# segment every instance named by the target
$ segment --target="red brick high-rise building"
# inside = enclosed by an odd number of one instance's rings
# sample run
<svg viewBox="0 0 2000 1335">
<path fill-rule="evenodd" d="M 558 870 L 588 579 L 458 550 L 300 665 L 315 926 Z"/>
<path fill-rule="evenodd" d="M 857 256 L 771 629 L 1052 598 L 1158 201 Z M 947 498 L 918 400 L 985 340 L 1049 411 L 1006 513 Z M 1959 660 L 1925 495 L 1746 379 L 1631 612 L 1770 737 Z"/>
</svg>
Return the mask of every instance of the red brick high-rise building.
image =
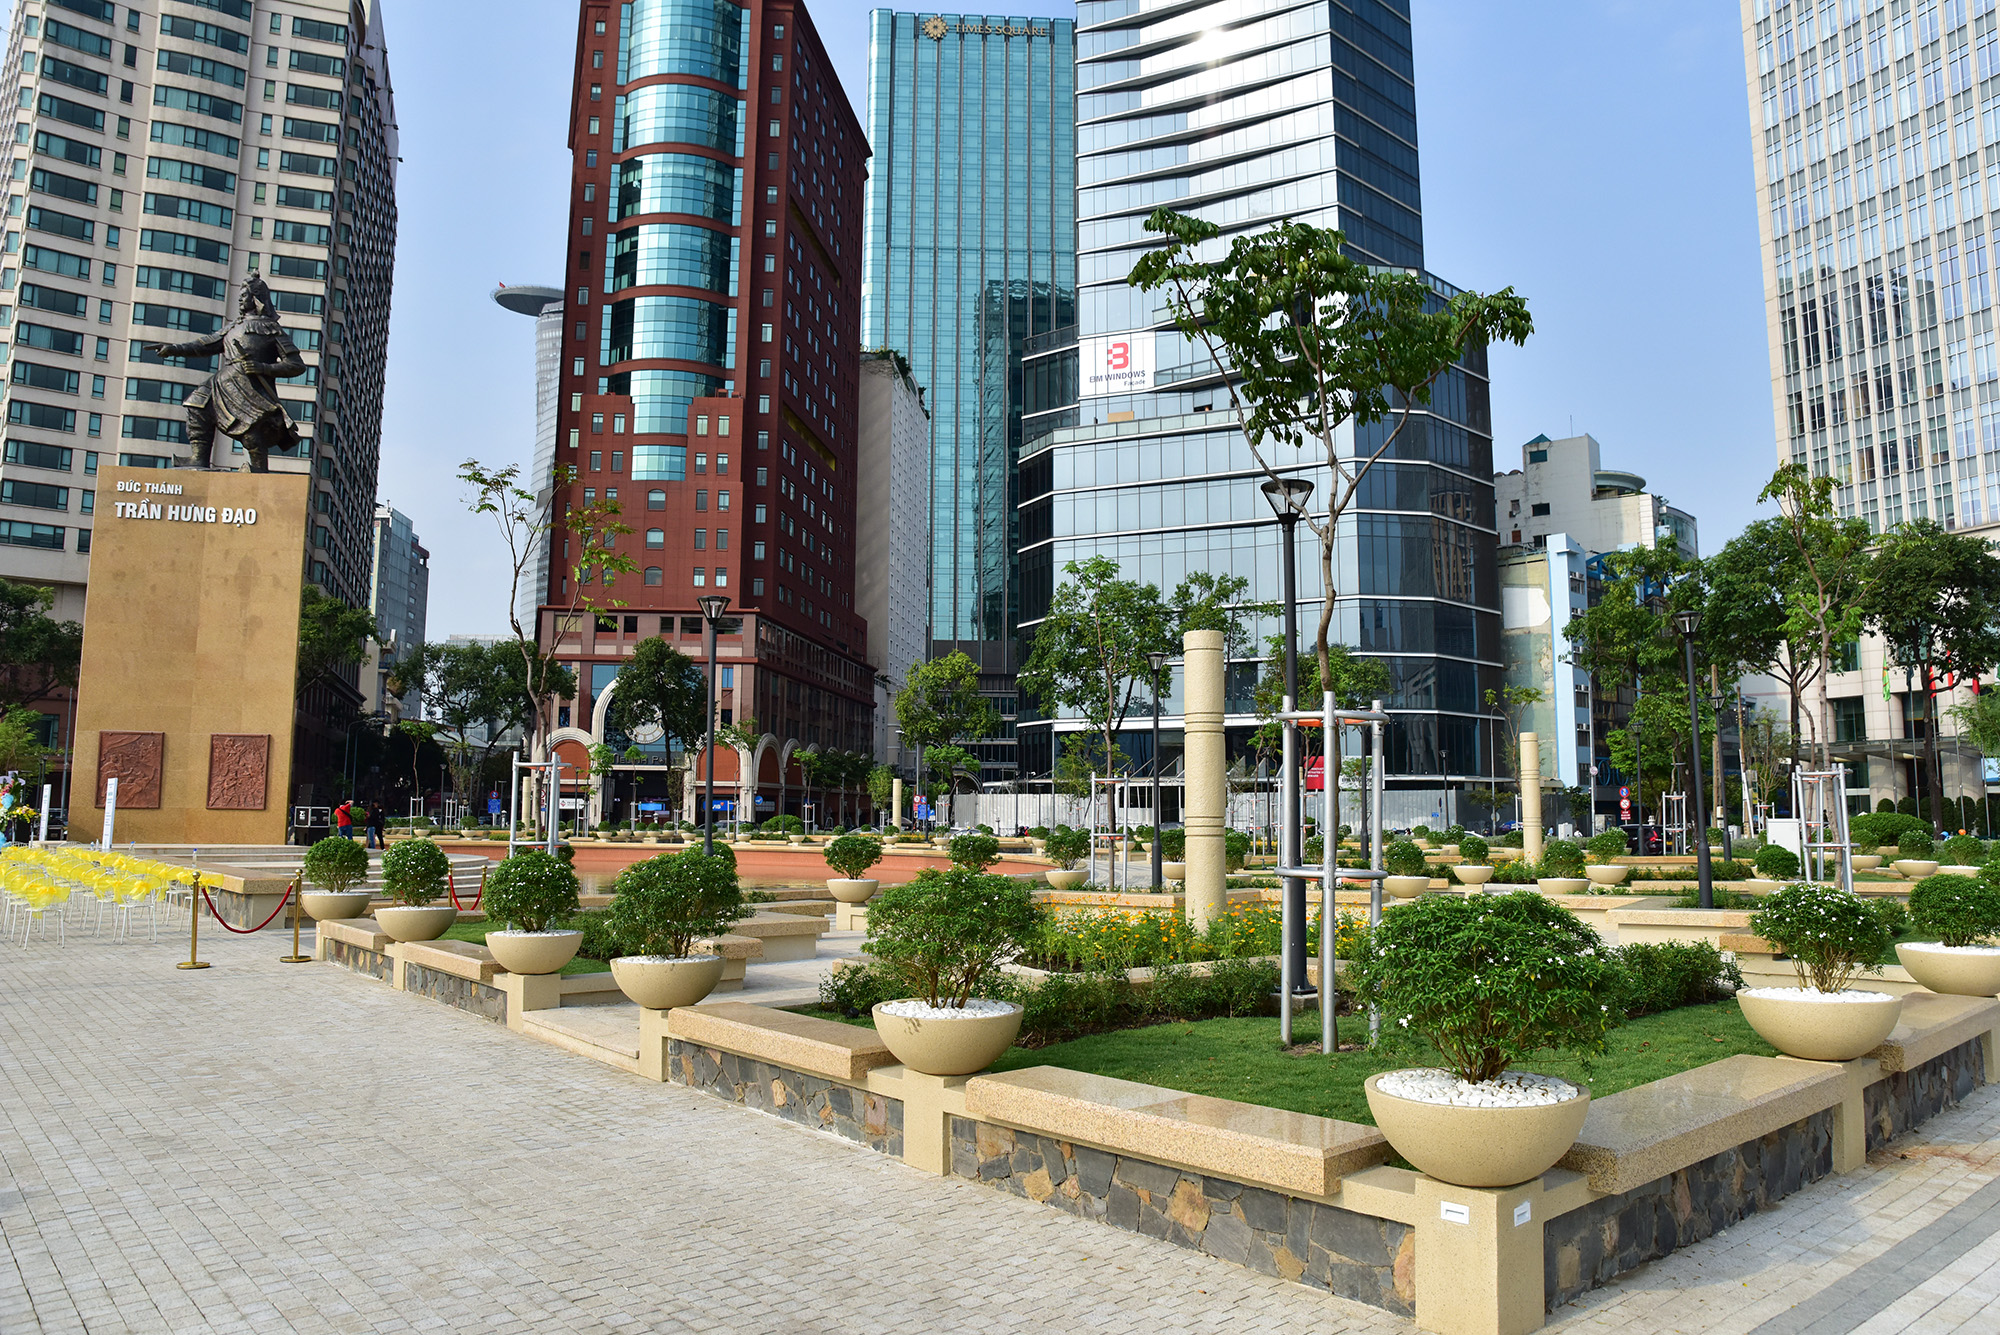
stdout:
<svg viewBox="0 0 2000 1335">
<path fill-rule="evenodd" d="M 574 557 L 555 535 L 540 632 L 580 679 L 557 747 L 572 762 L 605 733 L 604 690 L 637 642 L 657 634 L 704 660 L 699 597 L 719 593 L 732 600 L 715 662 L 723 722 L 758 722 L 756 815 L 799 811 L 801 795 L 794 750 L 870 750 L 873 679 L 854 595 L 859 320 L 866 140 L 804 7 L 781 0 L 636 0 L 626 5 L 582 0 L 570 136 L 573 158 L 556 464 L 575 468 L 574 483 L 556 490 L 556 513 L 611 498 L 634 533 L 616 541 L 639 569 L 585 595 L 616 608 L 563 623 L 576 595 Z M 738 798 L 734 756 L 717 756 L 717 797 Z M 643 796 L 681 808 L 657 772 Z M 629 813 L 623 790 L 614 819 Z"/>
</svg>

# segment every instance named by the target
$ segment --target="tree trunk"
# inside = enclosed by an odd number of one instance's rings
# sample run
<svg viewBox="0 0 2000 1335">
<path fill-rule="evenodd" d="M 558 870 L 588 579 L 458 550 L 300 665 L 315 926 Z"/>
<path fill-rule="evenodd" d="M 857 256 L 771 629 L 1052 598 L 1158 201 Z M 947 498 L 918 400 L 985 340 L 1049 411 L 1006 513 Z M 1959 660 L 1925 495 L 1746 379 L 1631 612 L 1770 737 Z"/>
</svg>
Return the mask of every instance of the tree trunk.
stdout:
<svg viewBox="0 0 2000 1335">
<path fill-rule="evenodd" d="M 1926 749 L 1931 771 L 1931 785 L 1933 794 L 1932 817 L 1933 828 L 1941 832 L 1954 832 L 1956 827 L 1955 819 L 1948 823 L 1944 820 L 1945 784 L 1942 772 L 1940 749 L 1938 745 L 1938 730 L 1939 726 L 1936 684 L 1931 670 L 1927 665 L 1922 673 L 1927 705 L 1926 724 Z"/>
<path fill-rule="evenodd" d="M 1718 827 L 1726 825 L 1726 788 L 1723 771 L 1722 716 L 1718 709 L 1712 744 L 1712 818 Z M 1711 687 L 1713 695 L 1720 696 L 1720 683 L 1719 668 L 1711 663 Z"/>
</svg>

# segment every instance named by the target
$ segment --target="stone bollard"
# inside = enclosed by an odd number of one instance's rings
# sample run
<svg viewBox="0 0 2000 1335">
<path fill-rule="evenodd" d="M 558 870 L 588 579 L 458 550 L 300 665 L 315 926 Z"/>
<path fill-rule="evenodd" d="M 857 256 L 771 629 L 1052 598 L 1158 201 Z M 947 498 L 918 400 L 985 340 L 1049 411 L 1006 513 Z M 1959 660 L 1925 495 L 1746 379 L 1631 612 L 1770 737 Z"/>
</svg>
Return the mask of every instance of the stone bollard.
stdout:
<svg viewBox="0 0 2000 1335">
<path fill-rule="evenodd" d="M 904 827 L 904 784 L 902 779 L 899 777 L 892 780 L 892 797 L 891 802 L 893 822 L 896 830 L 901 831 Z"/>
<path fill-rule="evenodd" d="M 1523 833 L 1523 857 L 1530 861 L 1539 861 L 1543 847 L 1539 745 L 1538 735 L 1532 732 L 1523 732 L 1519 739 L 1519 768 Z"/>
<path fill-rule="evenodd" d="M 1185 906 L 1190 925 L 1198 932 L 1227 909 L 1227 858 L 1224 831 L 1227 786 L 1224 732 L 1224 637 L 1221 631 L 1193 630 L 1185 632 L 1183 682 L 1185 721 L 1184 746 Z"/>
</svg>

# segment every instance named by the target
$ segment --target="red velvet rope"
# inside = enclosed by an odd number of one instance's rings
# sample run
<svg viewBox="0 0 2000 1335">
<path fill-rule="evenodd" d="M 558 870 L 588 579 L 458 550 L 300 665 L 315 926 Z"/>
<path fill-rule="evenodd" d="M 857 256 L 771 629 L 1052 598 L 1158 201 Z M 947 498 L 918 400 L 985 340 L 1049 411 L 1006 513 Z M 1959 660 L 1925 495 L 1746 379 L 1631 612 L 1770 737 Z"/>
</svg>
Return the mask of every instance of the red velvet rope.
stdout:
<svg viewBox="0 0 2000 1335">
<path fill-rule="evenodd" d="M 247 929 L 235 928 L 222 919 L 207 891 L 206 887 L 199 887 L 203 898 L 216 922 L 227 931 L 236 934 L 254 934 L 270 924 L 283 910 L 291 898 L 296 882 L 293 886 L 288 886 L 284 896 L 274 912 L 255 928 Z"/>
<path fill-rule="evenodd" d="M 455 909 L 462 912 L 467 911 L 467 906 L 460 902 L 455 891 L 455 873 L 448 871 L 448 892 Z M 477 910 L 483 897 L 485 870 L 482 869 L 479 887 L 470 906 L 471 910 Z"/>
</svg>

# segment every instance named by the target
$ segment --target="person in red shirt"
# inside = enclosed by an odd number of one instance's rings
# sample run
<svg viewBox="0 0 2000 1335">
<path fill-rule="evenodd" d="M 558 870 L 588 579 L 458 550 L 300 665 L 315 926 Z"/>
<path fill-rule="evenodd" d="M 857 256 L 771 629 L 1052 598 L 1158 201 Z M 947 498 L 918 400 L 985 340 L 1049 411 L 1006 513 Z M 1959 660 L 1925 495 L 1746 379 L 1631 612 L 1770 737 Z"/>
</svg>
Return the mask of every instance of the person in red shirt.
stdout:
<svg viewBox="0 0 2000 1335">
<path fill-rule="evenodd" d="M 354 823 L 351 801 L 343 801 L 335 810 L 336 833 L 341 837 L 352 839 L 353 835 Z"/>
</svg>

